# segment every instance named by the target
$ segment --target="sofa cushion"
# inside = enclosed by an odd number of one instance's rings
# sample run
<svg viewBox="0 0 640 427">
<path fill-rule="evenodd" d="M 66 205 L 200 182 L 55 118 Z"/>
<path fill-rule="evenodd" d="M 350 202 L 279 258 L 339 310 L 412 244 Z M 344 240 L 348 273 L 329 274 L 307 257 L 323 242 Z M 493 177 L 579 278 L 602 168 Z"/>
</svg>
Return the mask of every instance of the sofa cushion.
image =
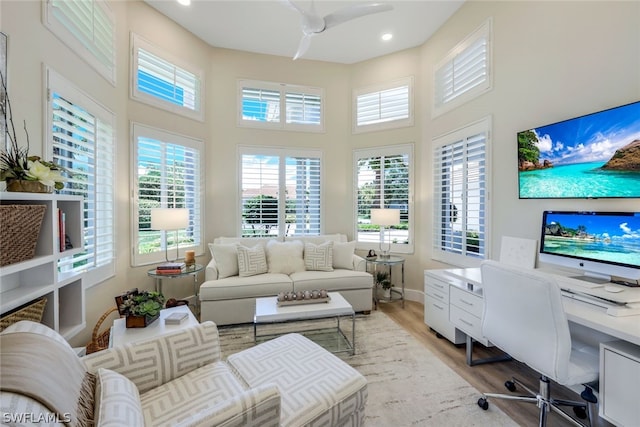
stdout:
<svg viewBox="0 0 640 427">
<path fill-rule="evenodd" d="M 267 273 L 268 270 L 264 247 L 261 245 L 256 245 L 252 247 L 248 247 L 241 245 L 237 245 L 237 258 L 239 270 L 239 276 L 246 277 Z"/>
<path fill-rule="evenodd" d="M 355 241 L 350 241 L 352 242 L 334 243 L 333 248 L 333 269 L 342 269 L 353 270 L 353 256 L 355 251 L 356 243 Z"/>
<path fill-rule="evenodd" d="M 358 271 L 338 269 L 330 272 L 308 271 L 294 273 L 289 276 L 293 282 L 294 291 L 302 291 L 318 289 L 325 289 L 329 291 L 338 291 L 350 289 L 365 289 L 372 288 L 373 284 L 373 278 L 370 273 Z"/>
<path fill-rule="evenodd" d="M 305 270 L 305 266 L 303 258 L 303 252 L 304 246 L 301 241 L 279 242 L 271 240 L 266 243 L 266 250 L 268 269 L 268 273 L 277 273 L 290 274 L 296 272 Z"/>
<path fill-rule="evenodd" d="M 215 261 L 218 272 L 218 278 L 222 278 L 239 275 L 238 256 L 238 252 L 237 250 L 238 244 L 231 243 L 231 244 L 210 243 L 209 247 L 211 254 Z"/>
<path fill-rule="evenodd" d="M 96 380 L 94 416 L 96 426 L 115 426 L 119 425 L 136 426 L 140 426 L 144 425 L 144 420 L 139 393 L 137 388 L 134 383 L 124 376 L 114 371 L 102 368 L 97 371 Z"/>
<path fill-rule="evenodd" d="M 274 274 L 268 273 L 246 277 L 240 277 L 236 276 L 218 280 L 207 281 L 202 284 L 199 292 L 201 301 L 214 300 L 251 298 L 273 296 L 281 292 L 289 292 L 293 290 L 293 286 L 291 278 L 285 274 Z"/>
<path fill-rule="evenodd" d="M 328 241 L 319 245 L 308 242 L 304 242 L 304 264 L 306 270 L 319 271 L 333 271 L 333 248 L 334 242 Z"/>
<path fill-rule="evenodd" d="M 228 362 L 237 374 L 252 388 L 268 384 L 275 384 L 281 392 L 281 426 L 292 426 L 315 425 L 338 426 L 350 425 L 347 420 L 355 411 L 364 409 L 367 397 L 367 380 L 355 369 L 317 344 L 298 334 L 288 334 L 234 354 L 228 357 Z"/>
<path fill-rule="evenodd" d="M 228 366 L 223 362 L 216 362 L 194 370 L 170 382 L 150 390 L 140 396 L 142 411 L 144 415 L 145 425 L 159 425 L 174 426 L 189 418 L 198 418 L 196 414 L 208 412 L 208 408 L 243 392 L 247 389 L 235 376 Z M 121 424 L 125 425 L 143 425 L 141 424 Z"/>
</svg>

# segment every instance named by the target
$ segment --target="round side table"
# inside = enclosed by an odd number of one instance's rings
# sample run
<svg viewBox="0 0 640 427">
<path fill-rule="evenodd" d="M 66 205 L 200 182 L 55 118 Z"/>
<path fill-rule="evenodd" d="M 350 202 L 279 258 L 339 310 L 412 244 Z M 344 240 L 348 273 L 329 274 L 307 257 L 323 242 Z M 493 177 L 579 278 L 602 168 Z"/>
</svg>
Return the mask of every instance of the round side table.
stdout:
<svg viewBox="0 0 640 427">
<path fill-rule="evenodd" d="M 185 277 L 190 275 L 193 276 L 193 281 L 196 311 L 199 313 L 198 284 L 198 273 L 204 270 L 204 266 L 200 264 L 192 264 L 194 265 L 185 266 L 180 273 L 174 273 L 166 274 L 158 273 L 155 268 L 147 271 L 147 275 L 150 277 L 155 278 L 156 290 L 157 292 L 162 293 L 163 279 L 173 279 Z"/>
<path fill-rule="evenodd" d="M 395 265 L 401 265 L 401 289 L 400 291 L 392 287 L 391 290 L 391 297 L 388 301 L 400 300 L 403 308 L 404 308 L 405 279 L 404 267 L 405 259 L 398 256 L 390 256 L 385 258 L 379 257 L 372 259 L 366 258 L 367 268 L 370 263 L 373 266 L 374 276 L 378 266 L 379 265 L 387 266 L 389 270 L 389 279 L 392 280 L 392 267 Z M 379 300 L 376 292 L 374 292 L 374 298 L 375 308 L 377 309 L 378 302 Z M 398 295 L 394 300 L 394 293 Z"/>
</svg>

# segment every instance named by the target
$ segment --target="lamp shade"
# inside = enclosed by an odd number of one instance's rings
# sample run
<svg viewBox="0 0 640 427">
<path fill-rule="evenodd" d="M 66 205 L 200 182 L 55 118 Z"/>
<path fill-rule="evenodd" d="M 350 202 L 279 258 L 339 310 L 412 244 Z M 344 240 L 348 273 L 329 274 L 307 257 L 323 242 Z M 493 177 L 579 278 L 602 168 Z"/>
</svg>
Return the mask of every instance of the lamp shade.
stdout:
<svg viewBox="0 0 640 427">
<path fill-rule="evenodd" d="M 371 223 L 375 225 L 386 226 L 396 225 L 400 224 L 400 209 L 371 209 Z"/>
<path fill-rule="evenodd" d="M 151 229 L 156 230 L 177 230 L 186 228 L 189 224 L 189 211 L 185 208 L 153 208 L 151 211 Z"/>
</svg>

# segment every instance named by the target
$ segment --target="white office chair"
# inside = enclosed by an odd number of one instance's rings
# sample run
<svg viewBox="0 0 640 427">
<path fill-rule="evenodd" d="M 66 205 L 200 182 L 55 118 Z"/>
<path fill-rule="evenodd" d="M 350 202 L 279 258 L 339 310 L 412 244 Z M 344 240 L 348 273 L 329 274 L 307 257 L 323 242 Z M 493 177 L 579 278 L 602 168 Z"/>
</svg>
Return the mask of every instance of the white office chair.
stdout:
<svg viewBox="0 0 640 427">
<path fill-rule="evenodd" d="M 572 342 L 568 321 L 563 309 L 560 288 L 552 277 L 529 269 L 520 268 L 493 261 L 484 261 L 481 266 L 484 309 L 482 324 L 482 334 L 499 348 L 541 374 L 538 393 L 534 392 L 515 378 L 504 384 L 511 391 L 515 391 L 516 384 L 529 392 L 531 396 L 485 393 L 477 402 L 482 409 L 488 409 L 488 398 L 499 398 L 536 403 L 540 409 L 539 426 L 545 426 L 548 411 L 553 410 L 577 426 L 585 425 L 566 414 L 559 406 L 572 406 L 577 417 L 584 418 L 593 412 L 594 406 L 587 412 L 587 404 L 596 403 L 595 397 L 588 386 L 581 395 L 587 402 L 576 402 L 552 399 L 550 395 L 550 379 L 567 386 L 595 382 L 599 375 L 599 356 L 597 348 Z"/>
</svg>

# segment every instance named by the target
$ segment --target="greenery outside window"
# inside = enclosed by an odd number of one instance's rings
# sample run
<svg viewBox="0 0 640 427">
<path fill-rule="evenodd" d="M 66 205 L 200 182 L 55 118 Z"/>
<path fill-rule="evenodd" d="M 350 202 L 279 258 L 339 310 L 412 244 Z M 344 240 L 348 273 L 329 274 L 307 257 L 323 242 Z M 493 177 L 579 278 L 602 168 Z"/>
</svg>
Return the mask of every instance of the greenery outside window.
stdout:
<svg viewBox="0 0 640 427">
<path fill-rule="evenodd" d="M 107 279 L 115 274 L 114 255 L 115 248 L 114 211 L 114 184 L 115 144 L 114 129 L 115 117 L 112 113 L 96 103 L 72 84 L 47 67 L 45 71 L 47 86 L 47 152 L 52 153 L 53 161 L 69 170 L 72 176 L 60 194 L 81 195 L 84 199 L 84 251 L 75 255 L 60 259 L 58 265 L 59 273 L 66 274 L 84 273 L 84 283 L 87 288 Z"/>
<path fill-rule="evenodd" d="M 132 217 L 134 234 L 133 265 L 139 265 L 159 262 L 165 259 L 165 248 L 169 247 L 173 251 L 178 244 L 180 257 L 184 257 L 184 250 L 193 249 L 199 254 L 203 252 L 202 233 L 202 196 L 201 159 L 202 141 L 175 134 L 136 123 L 132 123 L 133 144 L 134 150 L 132 154 L 134 199 Z M 177 242 L 175 232 L 166 233 L 151 229 L 150 210 L 154 208 L 186 208 L 189 212 L 189 226 L 177 232 Z"/>
<path fill-rule="evenodd" d="M 320 151 L 310 150 L 296 150 L 268 148 L 240 147 L 240 206 L 241 218 L 239 226 L 241 236 L 248 237 L 307 235 L 321 235 L 321 175 L 322 157 Z"/>
<path fill-rule="evenodd" d="M 433 258 L 450 264 L 468 267 L 478 266 L 481 260 L 488 258 L 488 238 L 489 234 L 487 193 L 489 186 L 489 177 L 487 172 L 489 135 L 491 124 L 489 118 L 478 122 L 434 140 L 434 251 Z"/>
<path fill-rule="evenodd" d="M 395 146 L 379 147 L 354 151 L 354 176 L 356 200 L 355 210 L 356 214 L 356 237 L 359 248 L 378 250 L 380 239 L 380 226 L 371 223 L 370 209 L 381 208 L 392 208 L 400 210 L 400 224 L 389 227 L 385 235 L 386 240 L 390 237 L 392 245 L 391 252 L 402 253 L 412 253 L 414 249 L 413 212 L 413 143 Z"/>
</svg>

